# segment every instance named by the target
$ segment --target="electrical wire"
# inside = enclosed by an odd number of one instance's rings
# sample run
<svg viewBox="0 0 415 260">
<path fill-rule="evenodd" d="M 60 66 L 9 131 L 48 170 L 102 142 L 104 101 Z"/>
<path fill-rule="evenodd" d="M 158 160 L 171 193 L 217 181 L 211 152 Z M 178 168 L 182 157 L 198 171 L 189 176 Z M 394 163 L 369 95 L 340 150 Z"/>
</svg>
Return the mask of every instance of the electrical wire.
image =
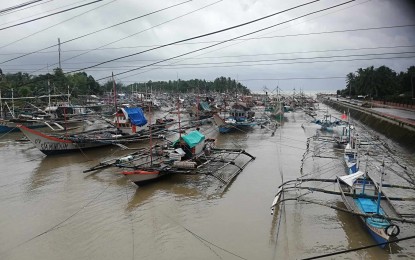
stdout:
<svg viewBox="0 0 415 260">
<path fill-rule="evenodd" d="M 108 46 L 112 44 L 126 39 L 139 34 L 157 27 L 162 25 L 173 21 L 183 17 L 201 10 L 218 3 L 223 1 L 224 0 L 220 0 L 207 5 L 189 12 L 171 19 L 148 28 L 122 38 L 111 42 L 101 46 L 77 55 L 71 57 L 63 60 L 63 62 L 76 58 L 96 50 L 102 47 Z M 32 72 L 33 73 L 34 73 L 45 68 L 45 67 L 42 68 Z M 59 63 L 55 63 L 51 65 L 56 65 Z"/>
<path fill-rule="evenodd" d="M 62 24 L 66 22 L 74 19 L 92 11 L 94 11 L 98 9 L 108 5 L 118 0 L 113 0 L 111 1 L 106 3 L 79 14 L 58 23 L 45 28 L 41 30 L 28 35 L 13 41 L 6 44 L 2 46 L 0 46 L 0 49 L 4 48 L 13 44 L 19 42 L 32 36 L 45 31 L 58 25 Z M 2 64 L 8 61 L 3 61 L 5 62 L 0 63 L 1 64 Z M 30 52 L 28 55 L 31 54 Z"/>
<path fill-rule="evenodd" d="M 10 7 L 3 9 L 0 10 L 0 14 L 5 13 L 12 11 L 18 10 L 19 9 L 33 4 L 38 2 L 45 1 L 43 0 L 33 0 L 31 1 L 30 1 L 20 4 Z"/>
<path fill-rule="evenodd" d="M 45 18 L 58 14 L 66 12 L 83 7 L 89 5 L 99 2 L 104 1 L 102 0 L 97 0 L 84 4 L 80 5 L 67 9 L 50 14 L 40 17 L 36 18 L 23 22 L 8 26 L 1 28 L 0 27 L 0 31 L 11 28 L 21 25 L 36 21 L 41 19 Z"/>
<path fill-rule="evenodd" d="M 34 17 L 40 15 L 53 11 L 58 10 L 65 7 L 74 5 L 82 2 L 86 2 L 88 0 L 83 0 L 73 3 L 69 4 L 56 8 L 38 13 L 29 15 L 29 16 L 24 17 L 13 20 L 0 24 L 0 26 L 3 26 L 7 24 L 15 23 L 19 21 L 29 19 L 30 17 Z M 45 2 L 41 3 L 28 7 L 24 8 L 14 11 L 15 12 L 21 11 L 27 9 L 27 8 L 31 8 L 50 2 L 55 1 L 53 0 L 48 0 Z"/>
<path fill-rule="evenodd" d="M 355 1 L 356 0 L 349 0 L 351 1 L 344 2 L 340 4 L 334 5 L 330 7 L 311 12 L 304 15 L 299 16 L 295 18 L 290 19 L 283 22 L 272 25 L 258 30 L 229 39 L 221 42 L 188 52 L 169 58 L 143 66 L 133 69 L 120 73 L 119 73 L 115 75 L 119 75 L 127 73 L 147 67 L 160 63 L 178 58 L 183 56 L 203 50 L 228 42 L 232 40 L 241 38 L 258 32 L 264 31 L 269 29 L 280 25 L 286 23 L 317 13 L 335 8 Z M 89 68 L 97 66 L 104 64 L 102 63 L 103 64 L 99 64 L 92 66 Z M 279 12 L 286 12 L 287 10 L 291 10 L 292 8 Z M 109 77 L 105 77 L 98 80 L 106 79 Z M 76 70 L 78 71 L 82 71 L 83 69 L 79 70 Z M 309 3 L 313 3 L 314 1 L 313 2 L 309 2 Z M 76 72 L 77 71 L 72 71 L 72 72 Z M 131 75 L 129 76 L 133 76 L 135 75 Z M 293 7 L 296 8 L 298 7 Z M 111 61 L 106 61 L 109 62 Z"/>
<path fill-rule="evenodd" d="M 68 40 L 61 42 L 61 45 L 64 44 L 83 38 L 97 33 L 117 26 L 136 20 L 156 13 L 175 7 L 191 1 L 193 0 L 188 0 L 183 2 L 163 8 L 149 13 L 132 18 L 116 24 L 97 30 Z M 35 53 L 39 53 L 41 51 L 46 50 L 57 46 L 60 44 L 56 44 L 49 46 L 36 51 L 29 52 L 17 57 L 7 60 L 1 63 L 0 64 L 2 64 L 30 55 Z M 0 47 L 3 48 L 4 46 Z M 17 41 L 13 42 L 14 43 Z"/>
<path fill-rule="evenodd" d="M 173 42 L 165 44 L 143 51 L 127 55 L 113 59 L 109 60 L 81 69 L 73 71 L 67 73 L 71 73 L 84 70 L 95 67 L 114 61 L 138 55 L 147 52 L 165 47 L 192 40 L 209 36 L 227 31 L 260 21 L 279 14 L 293 10 L 319 1 L 321 0 L 315 0 L 310 2 L 303 4 L 274 13 L 270 15 L 265 16 L 240 24 L 212 32 L 196 36 Z M 232 39 L 238 39 L 253 33 L 249 33 Z M 189 54 L 187 53 L 172 58 L 166 59 L 168 60 L 172 59 Z M 228 41 L 221 42 L 211 46 L 215 46 L 217 45 Z M 206 48 L 202 48 L 189 53 L 191 53 L 201 50 Z M 355 1 L 356 0 L 352 0 L 348 2 Z M 264 30 L 266 29 L 261 29 Z M 165 61 L 167 60 L 162 60 Z"/>
<path fill-rule="evenodd" d="M 246 65 L 246 64 L 233 65 L 205 66 L 196 67 L 192 66 L 192 67 L 169 68 L 165 68 L 157 67 L 156 69 L 194 69 L 220 68 L 239 67 L 261 66 L 280 65 L 308 64 L 321 63 L 341 62 L 358 61 L 380 60 L 401 59 L 410 59 L 415 58 L 415 56 L 403 57 L 398 56 L 394 57 L 388 57 L 366 58 L 347 59 L 331 60 L 313 61 L 291 62 L 274 63 L 260 64 L 250 64 Z M 123 79 L 148 72 L 149 71 L 146 71 L 127 76 L 118 79 Z M 317 77 L 310 77 L 306 79 L 308 79 L 329 79 L 329 77 L 325 77 L 321 78 Z M 333 76 L 332 78 L 345 78 L 345 76 Z M 126 72 L 115 74 L 118 75 L 122 74 L 138 69 L 133 69 Z M 109 78 L 104 76 L 103 78 L 97 79 L 97 81 Z M 300 77 L 296 78 L 287 78 L 290 79 L 305 79 Z M 148 67 L 154 64 L 149 64 L 151 65 L 141 67 L 139 68 Z M 276 79 L 271 79 L 274 80 Z"/>
<path fill-rule="evenodd" d="M 248 63 L 249 66 L 254 65 L 269 65 L 269 63 L 265 64 L 258 64 L 260 63 L 274 61 L 289 61 L 306 60 L 325 59 L 342 58 L 351 57 L 358 56 L 356 57 L 369 56 L 391 55 L 394 54 L 411 54 L 415 53 L 415 52 L 399 52 L 395 53 L 373 53 L 350 55 L 341 55 L 327 56 L 307 57 L 303 57 L 284 59 L 253 60 L 239 61 L 230 61 L 206 63 L 198 63 L 180 64 L 164 65 L 160 65 L 156 68 L 161 69 L 181 69 L 192 68 L 196 69 L 201 68 L 207 68 L 218 67 L 216 66 L 201 66 L 204 65 L 229 65 L 223 67 L 235 67 L 231 64 L 241 64 Z M 130 67 L 135 67 L 138 65 L 118 65 L 116 66 L 106 66 L 98 68 L 91 71 L 98 71 L 110 69 L 117 70 L 123 70 Z M 342 59 L 343 60 L 324 60 L 328 62 L 337 61 L 350 61 Z M 26 71 L 19 65 L 11 65 L 14 66 L 18 66 L 20 71 Z M 407 57 L 398 56 L 394 58 L 410 58 L 413 56 Z M 71 67 L 66 67 L 66 69 L 73 70 L 77 68 Z M 290 64 L 300 64 L 298 63 L 287 63 Z M 276 63 L 279 64 L 286 64 L 284 63 Z M 390 57 L 383 57 L 386 58 L 392 58 Z M 355 60 L 354 58 L 350 60 Z M 253 64 L 249 64 L 250 63 L 255 63 Z M 192 67 L 185 67 L 190 66 Z"/>
</svg>

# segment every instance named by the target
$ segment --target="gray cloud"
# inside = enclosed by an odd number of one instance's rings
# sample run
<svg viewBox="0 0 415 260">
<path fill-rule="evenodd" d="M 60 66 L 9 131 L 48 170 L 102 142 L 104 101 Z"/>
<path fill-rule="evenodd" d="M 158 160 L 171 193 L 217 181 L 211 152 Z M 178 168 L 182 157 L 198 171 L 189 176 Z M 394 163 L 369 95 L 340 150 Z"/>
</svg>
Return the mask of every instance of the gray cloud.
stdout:
<svg viewBox="0 0 415 260">
<path fill-rule="evenodd" d="M 283 37 L 259 38 L 285 35 L 306 34 L 317 32 L 399 25 L 415 24 L 414 6 L 411 1 L 397 0 L 381 0 L 363 1 L 359 0 L 338 8 L 306 17 L 251 36 L 256 39 L 228 43 L 181 58 L 185 60 L 174 64 L 170 61 L 160 64 L 159 69 L 144 69 L 116 77 L 127 84 L 136 81 L 202 78 L 212 80 L 219 76 L 236 78 L 253 90 L 259 91 L 266 85 L 270 90 L 278 84 L 282 89 L 329 90 L 344 88 L 345 79 L 301 80 L 291 78 L 318 78 L 343 76 L 361 67 L 386 65 L 396 71 L 402 71 L 414 64 L 415 58 L 389 58 L 415 56 L 410 54 L 382 55 L 385 59 L 369 60 L 372 56 L 325 59 L 315 59 L 322 56 L 348 55 L 415 51 L 414 47 L 386 49 L 364 49 L 391 46 L 415 46 L 415 27 Z M 214 31 L 261 17 L 306 2 L 302 1 L 245 0 L 241 1 L 225 0 L 198 11 L 193 11 L 216 1 L 195 0 L 174 8 L 65 44 L 61 46 L 63 60 L 114 41 L 103 49 L 90 52 L 62 63 L 65 72 L 137 52 L 159 45 Z M 78 10 L 6 30 L 0 31 L 0 47 L 56 24 L 60 24 L 6 47 L 0 49 L 0 62 L 16 56 L 56 44 L 59 37 L 63 41 L 104 28 L 127 19 L 151 12 L 183 1 L 152 1 L 118 0 L 103 2 Z M 107 64 L 85 71 L 97 79 L 124 71 L 211 45 L 216 41 L 220 41 L 241 35 L 343 2 L 338 0 L 324 0 L 241 28 L 178 45 L 168 47 Z M 48 65 L 50 72 L 58 60 L 57 47 L 0 65 L 4 73 L 20 71 L 33 72 Z M 29 16 L 71 4 L 77 5 L 88 1 L 54 1 L 8 15 L 3 15 L 0 27 L 27 20 Z M 350 61 L 317 62 L 317 60 L 334 60 L 355 59 Z M 271 60 L 266 62 L 253 62 L 259 60 Z M 46 68 L 36 73 L 46 73 Z M 253 61 L 241 63 L 228 62 Z M 159 25 L 172 19 L 176 20 Z M 310 61 L 303 58 L 315 58 Z"/>
</svg>

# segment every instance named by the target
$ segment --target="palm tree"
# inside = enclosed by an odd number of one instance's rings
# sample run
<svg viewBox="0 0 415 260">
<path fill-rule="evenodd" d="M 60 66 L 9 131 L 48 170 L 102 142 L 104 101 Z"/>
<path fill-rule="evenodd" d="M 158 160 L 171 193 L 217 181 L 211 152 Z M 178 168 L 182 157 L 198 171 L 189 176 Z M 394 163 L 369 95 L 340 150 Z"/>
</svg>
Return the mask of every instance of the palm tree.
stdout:
<svg viewBox="0 0 415 260">
<path fill-rule="evenodd" d="M 346 85 L 349 90 L 349 96 L 351 99 L 352 87 L 353 86 L 354 86 L 356 82 L 355 83 L 356 79 L 356 75 L 352 73 L 350 73 L 346 75 L 346 81 L 347 85 Z"/>
</svg>

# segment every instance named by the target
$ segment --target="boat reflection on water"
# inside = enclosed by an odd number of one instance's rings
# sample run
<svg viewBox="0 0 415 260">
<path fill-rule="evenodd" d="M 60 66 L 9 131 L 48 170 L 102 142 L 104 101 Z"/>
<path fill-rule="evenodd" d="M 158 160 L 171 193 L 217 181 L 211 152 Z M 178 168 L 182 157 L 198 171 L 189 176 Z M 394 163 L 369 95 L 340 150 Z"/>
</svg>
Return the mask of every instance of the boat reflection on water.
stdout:
<svg viewBox="0 0 415 260">
<path fill-rule="evenodd" d="M 35 159 L 40 161 L 37 167 L 34 165 L 33 170 L 28 182 L 27 190 L 29 193 L 35 190 L 54 183 L 59 183 L 66 175 L 68 173 L 76 172 L 77 170 L 87 159 L 85 154 L 68 154 L 51 157 L 44 157 L 39 159 L 39 156 Z"/>
<path fill-rule="evenodd" d="M 164 197 L 169 198 L 174 198 L 175 201 L 182 200 L 197 200 L 203 197 L 203 193 L 199 191 L 196 187 L 184 184 L 180 184 L 180 176 L 174 175 L 164 179 L 156 183 L 149 185 L 145 185 L 138 187 L 126 180 L 126 185 L 136 189 L 134 194 L 130 193 L 130 189 L 128 189 L 130 199 L 129 200 L 125 211 L 132 212 L 138 208 L 143 207 L 147 204 L 153 201 L 157 201 Z"/>
</svg>

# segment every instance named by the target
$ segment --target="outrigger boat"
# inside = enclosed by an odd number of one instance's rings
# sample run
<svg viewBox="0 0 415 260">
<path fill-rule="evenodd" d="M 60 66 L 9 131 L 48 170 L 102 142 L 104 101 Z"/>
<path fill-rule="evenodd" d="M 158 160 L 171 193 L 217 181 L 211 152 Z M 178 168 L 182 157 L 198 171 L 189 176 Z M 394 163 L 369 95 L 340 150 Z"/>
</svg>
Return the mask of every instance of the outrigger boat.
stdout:
<svg viewBox="0 0 415 260">
<path fill-rule="evenodd" d="M 228 117 L 225 119 L 221 118 L 218 114 L 215 114 L 211 117 L 213 117 L 215 123 L 218 127 L 218 128 L 219 133 L 228 133 L 234 131 L 242 131 L 250 129 L 255 126 L 258 124 L 251 118 L 247 118 L 243 116 L 240 117 L 236 116 L 237 117 L 232 116 Z"/>
<path fill-rule="evenodd" d="M 382 191 L 382 182 L 378 186 L 365 172 L 358 171 L 358 172 L 344 176 L 338 177 L 338 183 L 343 201 L 348 210 L 361 214 L 359 217 L 371 235 L 380 247 L 385 247 L 386 243 L 396 238 L 400 231 L 399 227 L 388 219 L 393 218 L 398 219 L 400 216 L 386 195 Z M 351 196 L 347 196 L 344 194 L 354 194 Z"/>
<path fill-rule="evenodd" d="M 399 227 L 388 219 L 389 217 L 400 218 L 400 216 L 387 196 L 382 193 L 383 177 L 383 169 L 380 184 L 376 184 L 367 173 L 367 171 L 363 172 L 359 170 L 359 163 L 357 147 L 357 141 L 349 135 L 349 142 L 345 148 L 344 155 L 345 161 L 349 174 L 344 176 L 337 177 L 337 181 L 343 201 L 348 210 L 366 215 L 373 215 L 369 217 L 361 215 L 360 218 L 374 240 L 383 248 L 391 239 L 396 238 L 400 231 Z M 353 196 L 345 196 L 346 193 L 353 194 Z M 384 163 L 382 165 L 384 169 Z"/>
<path fill-rule="evenodd" d="M 287 181 L 280 185 L 271 206 L 271 213 L 273 214 L 275 210 L 282 202 L 291 200 L 324 206 L 358 216 L 379 247 L 383 247 L 397 239 L 400 229 L 396 222 L 409 223 L 415 223 L 415 221 L 403 217 L 406 216 L 411 216 L 411 214 L 400 214 L 393 205 L 391 201 L 414 201 L 415 198 L 389 197 L 382 191 L 383 187 L 402 189 L 415 190 L 410 186 L 404 186 L 388 184 L 383 184 L 384 162 L 382 162 L 382 170 L 380 179 L 380 183 L 375 182 L 368 174 L 369 169 L 366 165 L 365 171 L 359 170 L 358 149 L 358 145 L 359 141 L 352 137 L 344 150 L 344 160 L 346 164 L 348 174 L 343 176 L 339 176 L 334 179 L 308 178 L 303 177 L 293 180 Z M 336 206 L 310 199 L 305 198 L 304 194 L 294 197 L 285 198 L 284 194 L 290 191 L 299 191 L 301 190 L 325 193 L 327 194 L 340 195 L 346 208 Z M 318 182 L 337 183 L 339 191 L 329 190 L 303 185 L 305 182 Z"/>
<path fill-rule="evenodd" d="M 126 112 L 127 115 L 117 113 L 111 126 L 106 128 L 87 131 L 71 134 L 66 133 L 61 135 L 55 135 L 38 132 L 23 125 L 16 125 L 34 145 L 42 152 L 47 155 L 52 155 L 80 151 L 86 149 L 95 148 L 115 144 L 123 144 L 141 141 L 149 138 L 149 131 L 145 130 L 137 131 L 137 128 L 142 127 L 148 123 L 140 107 L 133 109 L 122 109 L 121 111 Z M 164 130 L 162 129 L 154 133 L 156 137 Z"/>
<path fill-rule="evenodd" d="M 228 184 L 237 174 L 241 172 L 246 165 L 255 158 L 244 150 L 238 149 L 220 149 L 216 148 L 214 139 L 206 139 L 204 135 L 196 130 L 182 136 L 173 143 L 169 142 L 163 146 L 157 145 L 144 151 L 135 152 L 122 157 L 105 161 L 83 172 L 93 171 L 109 167 L 116 167 L 122 170 L 121 173 L 132 182 L 139 186 L 159 179 L 166 176 L 177 173 L 186 174 L 203 174 L 212 176 L 219 180 L 224 184 Z M 221 175 L 221 170 L 231 165 L 236 168 L 229 177 L 225 178 Z M 249 156 L 249 160 L 245 162 L 240 167 L 235 161 L 241 154 Z"/>
<path fill-rule="evenodd" d="M 47 126 L 43 121 L 36 119 L 16 118 L 12 119 L 8 119 L 4 120 L 5 119 L 0 119 L 0 133 L 5 133 L 16 132 L 20 131 L 17 125 L 24 125 L 28 128 L 32 129 L 45 127 Z"/>
</svg>

